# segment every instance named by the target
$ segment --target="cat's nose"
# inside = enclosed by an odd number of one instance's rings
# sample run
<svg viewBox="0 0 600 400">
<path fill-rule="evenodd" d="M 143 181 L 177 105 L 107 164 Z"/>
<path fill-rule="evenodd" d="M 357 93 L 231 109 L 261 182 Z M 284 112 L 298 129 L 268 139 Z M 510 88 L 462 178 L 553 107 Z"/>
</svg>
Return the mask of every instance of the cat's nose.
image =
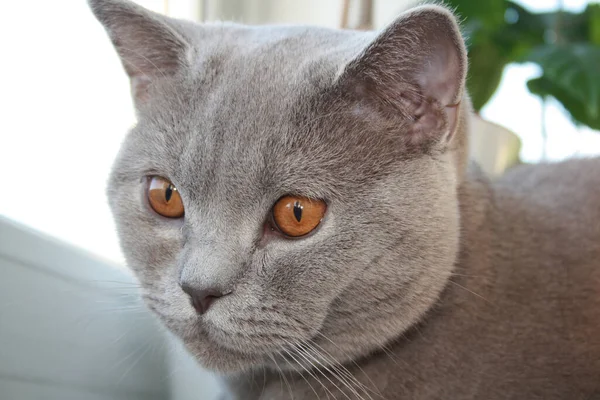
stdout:
<svg viewBox="0 0 600 400">
<path fill-rule="evenodd" d="M 209 308 L 214 302 L 216 300 L 228 294 L 212 288 L 202 288 L 202 289 L 183 283 L 181 287 L 184 292 L 189 295 L 192 305 L 199 314 L 203 314 L 207 312 Z"/>
</svg>

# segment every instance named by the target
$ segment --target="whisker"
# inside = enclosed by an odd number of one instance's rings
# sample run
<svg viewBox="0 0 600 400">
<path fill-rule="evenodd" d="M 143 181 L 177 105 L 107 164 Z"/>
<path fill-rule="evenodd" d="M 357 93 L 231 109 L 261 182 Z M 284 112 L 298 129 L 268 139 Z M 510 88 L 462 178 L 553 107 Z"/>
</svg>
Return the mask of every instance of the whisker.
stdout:
<svg viewBox="0 0 600 400">
<path fill-rule="evenodd" d="M 107 280 L 98 280 L 92 279 L 94 280 L 88 280 L 88 282 L 95 283 L 107 283 L 121 285 L 117 287 L 141 287 L 143 286 L 139 283 L 129 281 Z"/>
<path fill-rule="evenodd" d="M 484 276 L 478 275 L 461 274 L 452 272 L 451 275 L 454 276 L 466 277 L 479 278 L 483 277 Z"/>
<path fill-rule="evenodd" d="M 347 378 L 361 389 L 369 398 L 369 399 L 373 400 L 368 391 L 382 398 L 381 394 L 372 389 L 365 385 L 361 382 L 340 362 L 322 347 L 313 341 L 306 342 L 307 345 L 315 346 L 321 350 L 321 352 L 326 354 L 336 370 L 341 369 L 340 373 L 344 374 Z M 373 386 L 376 387 L 372 381 Z"/>
<path fill-rule="evenodd" d="M 393 353 L 391 353 L 389 349 L 387 349 L 386 345 L 382 345 L 384 346 L 380 346 L 380 348 L 397 366 L 399 366 L 399 364 L 395 357 L 394 358 Z"/>
<path fill-rule="evenodd" d="M 384 345 L 380 349 L 397 365 L 399 366 L 398 361 L 400 361 L 407 367 L 405 371 L 409 374 L 414 377 L 414 373 L 410 369 L 410 365 L 405 361 L 394 356 L 392 352 Z M 358 368 L 359 368 L 362 373 L 369 381 L 374 389 L 369 389 L 372 393 L 382 398 L 383 398 L 382 394 L 376 390 L 377 386 L 363 369 L 356 361 L 352 360 L 353 364 Z M 317 332 L 320 336 L 327 340 L 335 346 L 341 351 L 349 358 L 348 356 L 338 345 L 325 335 L 320 332 Z M 403 333 L 402 336 L 406 336 Z"/>
<path fill-rule="evenodd" d="M 263 364 L 263 387 L 260 394 L 259 399 L 263 396 L 266 385 L 266 368 Z"/>
<path fill-rule="evenodd" d="M 293 392 L 289 383 L 289 382 L 286 377 L 284 372 L 282 371 L 273 355 L 269 355 L 271 359 L 275 364 L 279 372 L 280 378 L 280 382 L 282 377 L 287 386 L 292 400 L 294 399 Z"/>
<path fill-rule="evenodd" d="M 309 386 L 318 398 L 320 400 L 320 396 L 308 380 L 303 374 L 301 371 L 300 375 Z M 284 354 L 279 353 L 286 362 L 292 367 L 293 367 L 292 363 L 286 358 Z M 282 350 L 293 359 L 296 360 L 289 353 L 286 349 Z M 300 364 L 299 365 L 302 369 L 306 371 L 306 368 Z"/>
<path fill-rule="evenodd" d="M 304 349 L 296 345 L 296 352 L 301 356 L 321 374 L 326 379 L 342 394 L 349 400 L 352 400 L 347 393 L 343 390 L 337 385 L 319 368 L 314 365 L 307 357 L 309 357 L 315 362 L 322 365 L 318 360 Z"/>
<path fill-rule="evenodd" d="M 327 397 L 327 399 L 329 399 L 329 395 L 330 393 L 333 397 L 335 399 L 334 395 L 326 385 L 314 374 L 307 368 L 302 365 L 302 363 L 297 360 L 291 353 L 292 352 L 288 352 L 289 356 L 309 374 L 314 379 L 325 389 Z M 318 370 L 313 363 L 306 359 L 306 357 L 301 354 L 297 354 L 301 357 L 312 367 L 317 370 Z M 323 374 L 320 370 L 321 374 Z M 291 346 L 294 347 L 295 349 L 295 346 Z"/>
<path fill-rule="evenodd" d="M 364 391 L 364 389 L 354 376 L 348 372 L 350 379 L 341 375 L 339 369 L 337 369 L 335 365 L 329 366 L 323 364 L 317 360 L 317 356 L 322 358 L 330 363 L 335 364 L 316 349 L 307 343 L 303 343 L 302 345 L 309 347 L 304 349 L 304 350 L 314 355 L 315 360 L 333 376 L 339 380 L 344 386 L 351 390 L 354 395 L 361 399 L 364 399 L 358 392 L 354 386 L 357 386 Z M 373 400 L 368 393 L 366 394 L 372 400 Z"/>
<path fill-rule="evenodd" d="M 117 382 L 117 385 L 121 383 L 124 379 L 135 366 L 139 364 L 139 363 L 142 359 L 150 350 L 153 346 L 148 343 L 147 342 L 146 347 L 146 348 L 127 369 L 121 376 Z"/>
<path fill-rule="evenodd" d="M 93 310 L 94 313 L 120 313 L 141 314 L 148 313 L 148 310 L 144 308 L 140 307 L 136 307 L 118 306 L 120 307 L 110 308 L 105 308 Z"/>
<path fill-rule="evenodd" d="M 139 349 L 139 347 L 130 352 L 128 355 L 117 362 L 113 365 L 112 369 L 114 369 L 120 366 L 132 357 L 137 354 L 137 352 Z M 152 339 L 147 339 L 144 344 L 143 346 L 147 348 L 144 350 L 147 350 L 150 346 L 150 342 L 151 344 Z"/>
<path fill-rule="evenodd" d="M 488 303 L 493 305 L 494 304 L 479 294 L 470 290 L 463 286 L 455 282 L 450 279 L 449 282 L 466 291 L 480 298 Z"/>
<path fill-rule="evenodd" d="M 348 358 L 361 372 L 371 384 L 374 389 L 373 388 L 373 393 L 377 394 L 377 395 L 381 396 L 381 393 L 375 391 L 377 387 L 377 386 L 372 380 L 369 376 L 359 364 L 352 358 L 332 340 L 324 334 L 321 332 L 317 332 L 318 335 L 324 339 L 328 341 L 340 351 L 344 354 L 344 356 Z"/>
<path fill-rule="evenodd" d="M 251 372 L 252 372 L 251 389 L 253 389 L 256 382 L 255 381 L 255 372 L 254 367 Z"/>
</svg>

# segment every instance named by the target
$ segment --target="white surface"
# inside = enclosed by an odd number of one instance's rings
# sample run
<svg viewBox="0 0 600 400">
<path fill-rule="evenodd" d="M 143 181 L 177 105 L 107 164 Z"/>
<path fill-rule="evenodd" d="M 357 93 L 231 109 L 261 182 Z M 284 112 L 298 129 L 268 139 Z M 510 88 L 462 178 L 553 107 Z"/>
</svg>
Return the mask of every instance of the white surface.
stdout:
<svg viewBox="0 0 600 400">
<path fill-rule="evenodd" d="M 199 369 L 193 360 L 173 344 L 139 300 L 136 284 L 132 278 L 102 261 L 71 247 L 0 218 L 0 400 L 107 400 L 111 399 L 126 400 L 213 400 L 217 390 L 214 379 Z"/>
<path fill-rule="evenodd" d="M 472 120 L 472 134 L 469 141 L 470 151 L 471 156 L 490 177 L 495 177 L 500 175 L 507 169 L 518 163 L 518 157 L 519 149 L 521 145 L 518 136 L 508 130 L 504 127 L 490 122 L 475 116 Z"/>
<path fill-rule="evenodd" d="M 342 0 L 222 0 L 205 0 L 208 14 L 203 19 L 208 20 L 231 20 L 248 24 L 307 24 L 325 26 L 335 28 L 339 27 L 341 18 Z"/>
</svg>

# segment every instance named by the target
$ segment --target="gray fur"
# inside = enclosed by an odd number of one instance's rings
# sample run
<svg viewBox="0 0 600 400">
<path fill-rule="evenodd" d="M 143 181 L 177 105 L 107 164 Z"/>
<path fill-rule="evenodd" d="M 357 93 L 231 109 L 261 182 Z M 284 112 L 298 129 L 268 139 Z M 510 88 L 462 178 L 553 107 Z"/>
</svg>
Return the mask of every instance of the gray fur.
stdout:
<svg viewBox="0 0 600 400">
<path fill-rule="evenodd" d="M 127 261 L 142 283 L 147 304 L 182 341 L 201 364 L 226 376 L 233 399 L 333 398 L 488 399 L 585 399 L 600 389 L 600 161 L 590 160 L 516 169 L 497 182 L 490 182 L 465 160 L 470 106 L 464 88 L 467 55 L 453 15 L 442 7 L 432 6 L 410 10 L 379 34 L 306 27 L 252 27 L 230 24 L 197 25 L 164 17 L 122 0 L 90 0 L 91 7 L 108 31 L 131 79 L 138 117 L 115 162 L 108 193 Z M 271 207 L 280 196 L 291 193 L 327 200 L 327 215 L 315 233 L 298 241 L 263 235 Z M 185 205 L 185 219 L 167 220 L 150 211 L 144 196 L 145 176 L 166 176 L 177 186 Z M 198 317 L 179 285 L 180 280 L 233 293 L 216 301 L 207 313 Z M 283 370 L 290 386 L 281 386 L 277 370 Z"/>
</svg>

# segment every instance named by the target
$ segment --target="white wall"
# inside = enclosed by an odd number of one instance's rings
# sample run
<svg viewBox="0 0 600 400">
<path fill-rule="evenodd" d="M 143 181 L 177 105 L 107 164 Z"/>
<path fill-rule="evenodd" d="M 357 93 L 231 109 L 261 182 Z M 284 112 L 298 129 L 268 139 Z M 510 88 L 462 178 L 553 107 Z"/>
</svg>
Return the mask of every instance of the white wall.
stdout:
<svg viewBox="0 0 600 400">
<path fill-rule="evenodd" d="M 341 19 L 343 4 L 343 0 L 212 0 L 204 0 L 206 15 L 202 16 L 204 20 L 232 20 L 249 24 L 307 24 L 339 28 L 341 24 Z M 418 0 L 375 0 L 373 16 L 375 27 L 379 28 L 390 22 L 402 11 Z M 359 7 L 358 1 L 350 0 L 351 11 L 350 16 L 355 16 L 355 12 Z"/>
<path fill-rule="evenodd" d="M 204 0 L 207 13 L 203 16 L 203 20 L 230 20 L 250 24 L 308 24 L 326 26 L 334 28 L 339 27 L 342 8 L 342 0 L 275 0 Z"/>
</svg>

